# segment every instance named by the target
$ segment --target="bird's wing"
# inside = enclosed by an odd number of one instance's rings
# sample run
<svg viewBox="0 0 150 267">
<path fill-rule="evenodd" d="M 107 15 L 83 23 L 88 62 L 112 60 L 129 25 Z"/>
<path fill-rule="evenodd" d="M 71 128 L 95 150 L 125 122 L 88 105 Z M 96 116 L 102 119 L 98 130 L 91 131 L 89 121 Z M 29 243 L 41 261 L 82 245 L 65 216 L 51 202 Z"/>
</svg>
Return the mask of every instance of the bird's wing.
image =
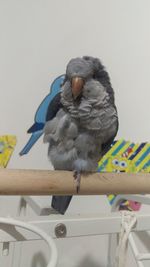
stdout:
<svg viewBox="0 0 150 267">
<path fill-rule="evenodd" d="M 48 110 L 51 106 L 51 103 L 53 107 L 53 102 L 56 96 L 56 100 L 57 99 L 56 95 L 60 93 L 58 92 L 59 93 L 53 92 L 51 93 L 45 97 L 45 98 L 40 105 L 35 115 L 35 122 L 27 131 L 27 133 L 33 133 L 43 129 L 46 121 L 47 121 L 46 118 Z"/>
<path fill-rule="evenodd" d="M 32 135 L 29 140 L 25 146 L 21 151 L 20 154 L 21 156 L 28 153 L 33 146 L 40 137 L 42 136 L 45 123 L 36 123 L 32 125 L 28 131 L 28 133 L 32 133 Z M 62 106 L 61 101 L 60 103 L 61 95 L 62 94 L 58 93 L 49 104 L 47 111 L 46 118 L 46 122 L 53 119 L 56 115 L 59 110 Z"/>
<path fill-rule="evenodd" d="M 49 106 L 51 102 L 57 94 L 61 91 L 61 87 L 64 80 L 64 74 L 56 78 L 53 82 L 51 86 L 51 88 L 50 92 L 44 99 L 37 110 L 35 117 L 35 122 L 44 123 L 45 123 L 46 119 L 46 115 L 48 107 Z"/>
<path fill-rule="evenodd" d="M 44 126 L 44 123 L 39 123 L 35 122 L 27 131 L 27 133 L 32 133 L 37 132 L 43 130 Z"/>
<path fill-rule="evenodd" d="M 106 153 L 107 153 L 111 146 L 117 134 L 119 125 L 119 123 L 117 120 L 117 124 L 116 131 L 112 137 L 105 143 L 102 144 L 102 153 L 101 151 L 103 157 Z"/>
<path fill-rule="evenodd" d="M 62 108 L 63 108 L 63 106 L 61 102 L 61 93 L 59 92 L 53 99 L 50 103 L 48 107 L 48 108 L 46 116 L 46 122 L 53 119 L 56 115 L 58 111 Z"/>
<path fill-rule="evenodd" d="M 68 207 L 72 198 L 72 196 L 53 196 L 51 205 L 53 209 L 54 209 L 58 212 L 62 214 L 64 214 Z M 61 93 L 58 93 L 51 102 L 48 107 L 48 109 L 46 117 L 46 121 L 50 121 L 51 120 L 55 117 L 57 113 L 63 106 L 61 102 Z"/>
<path fill-rule="evenodd" d="M 45 97 L 39 106 L 36 112 L 34 120 L 36 122 L 28 129 L 27 133 L 33 133 L 39 131 L 43 129 L 46 121 L 46 116 L 48 108 L 50 104 L 57 94 L 60 93 L 62 84 L 64 80 L 65 75 L 63 74 L 55 79 L 52 84 L 51 87 L 50 93 Z"/>
</svg>

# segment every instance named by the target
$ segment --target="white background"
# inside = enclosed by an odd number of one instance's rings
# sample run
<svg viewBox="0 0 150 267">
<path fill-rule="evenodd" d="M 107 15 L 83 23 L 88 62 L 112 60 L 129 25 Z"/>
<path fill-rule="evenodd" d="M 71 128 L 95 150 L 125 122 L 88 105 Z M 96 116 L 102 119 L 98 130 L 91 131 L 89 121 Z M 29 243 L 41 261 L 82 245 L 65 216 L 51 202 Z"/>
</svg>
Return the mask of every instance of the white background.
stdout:
<svg viewBox="0 0 150 267">
<path fill-rule="evenodd" d="M 47 158 L 47 146 L 42 143 L 42 137 L 27 156 L 21 157 L 18 154 L 28 139 L 26 132 L 33 122 L 36 109 L 49 91 L 50 85 L 54 78 L 65 72 L 66 63 L 73 57 L 88 55 L 99 57 L 108 70 L 115 93 L 120 124 L 117 138 L 123 138 L 136 142 L 148 141 L 150 130 L 149 116 L 150 78 L 150 0 L 74 0 L 43 0 L 21 0 L 0 0 L 0 124 L 0 134 L 15 134 L 18 140 L 16 149 L 9 164 L 9 168 L 19 168 L 50 169 L 51 166 Z M 106 263 L 107 237 L 101 237 L 101 239 L 95 237 L 82 240 L 59 241 L 60 257 L 59 266 L 64 267 L 99 267 L 104 267 Z M 106 197 L 74 197 L 68 212 L 103 212 L 110 209 Z M 40 251 L 40 244 L 34 248 L 34 253 L 31 253 L 31 248 L 26 245 L 26 253 L 23 249 L 22 266 L 45 267 L 45 254 Z M 17 198 L 8 198 L 1 198 L 1 215 L 16 209 Z M 28 263 L 25 254 L 29 257 Z"/>
</svg>

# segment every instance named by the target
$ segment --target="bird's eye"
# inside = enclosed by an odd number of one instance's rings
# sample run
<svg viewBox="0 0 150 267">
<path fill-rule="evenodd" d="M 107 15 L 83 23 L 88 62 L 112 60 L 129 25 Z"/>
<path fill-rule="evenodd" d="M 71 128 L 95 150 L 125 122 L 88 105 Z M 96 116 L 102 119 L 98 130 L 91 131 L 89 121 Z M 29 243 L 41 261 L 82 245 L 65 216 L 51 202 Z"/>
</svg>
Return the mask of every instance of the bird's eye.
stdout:
<svg viewBox="0 0 150 267">
<path fill-rule="evenodd" d="M 119 161 L 116 159 L 115 159 L 111 162 L 116 166 L 120 165 L 119 164 Z"/>
<path fill-rule="evenodd" d="M 127 162 L 125 161 L 120 161 L 119 165 L 121 165 L 119 166 L 123 168 L 127 167 Z"/>
</svg>

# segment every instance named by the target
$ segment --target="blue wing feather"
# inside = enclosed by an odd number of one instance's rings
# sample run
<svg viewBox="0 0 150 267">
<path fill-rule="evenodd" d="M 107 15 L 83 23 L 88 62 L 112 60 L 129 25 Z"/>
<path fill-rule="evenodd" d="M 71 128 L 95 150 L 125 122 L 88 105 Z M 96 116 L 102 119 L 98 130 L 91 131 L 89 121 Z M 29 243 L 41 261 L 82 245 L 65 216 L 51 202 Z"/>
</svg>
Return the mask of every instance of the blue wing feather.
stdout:
<svg viewBox="0 0 150 267">
<path fill-rule="evenodd" d="M 36 123 L 38 122 L 34 123 L 28 130 L 27 133 L 33 133 L 37 131 L 42 130 L 44 127 L 44 123 Z"/>
<path fill-rule="evenodd" d="M 28 129 L 27 133 L 32 133 L 32 135 L 27 143 L 20 153 L 21 156 L 28 153 L 32 147 L 42 135 L 43 134 L 43 130 L 46 120 L 52 119 L 56 114 L 60 107 L 54 106 L 58 104 L 54 102 L 56 101 L 54 100 L 57 95 L 60 95 L 61 87 L 65 77 L 65 75 L 61 75 L 54 80 L 51 86 L 51 90 L 50 92 L 44 99 L 38 108 L 36 112 L 34 120 L 36 122 Z M 52 102 L 52 107 L 51 105 Z"/>
<path fill-rule="evenodd" d="M 38 108 L 36 113 L 35 116 L 35 121 L 40 123 L 42 123 L 40 122 L 45 123 L 46 119 L 47 110 L 49 105 L 56 95 L 60 92 L 61 88 L 61 83 L 62 85 L 65 76 L 64 75 L 60 75 L 62 76 L 57 77 L 54 81 L 51 86 L 51 90 L 50 92 L 44 99 Z"/>
<path fill-rule="evenodd" d="M 23 148 L 19 154 L 21 156 L 22 156 L 28 153 L 33 146 L 42 135 L 43 133 L 43 131 L 40 131 L 36 132 L 33 134 L 31 136 L 24 148 Z"/>
</svg>

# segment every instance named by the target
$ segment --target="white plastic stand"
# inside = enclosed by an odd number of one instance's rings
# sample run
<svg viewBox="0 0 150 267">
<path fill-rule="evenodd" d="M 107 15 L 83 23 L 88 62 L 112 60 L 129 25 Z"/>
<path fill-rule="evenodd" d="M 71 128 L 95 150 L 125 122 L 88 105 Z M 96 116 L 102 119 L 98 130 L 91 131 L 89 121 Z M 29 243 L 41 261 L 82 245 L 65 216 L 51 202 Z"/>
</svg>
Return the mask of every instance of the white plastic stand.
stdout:
<svg viewBox="0 0 150 267">
<path fill-rule="evenodd" d="M 26 240 L 37 240 L 44 238 L 49 245 L 49 241 L 58 237 L 68 238 L 73 237 L 110 234 L 109 235 L 108 263 L 107 267 L 114 267 L 115 261 L 116 249 L 118 245 L 118 235 L 121 231 L 121 224 L 122 216 L 118 209 L 120 202 L 124 199 L 128 199 L 150 205 L 150 199 L 148 196 L 136 195 L 118 195 L 112 207 L 112 212 L 104 215 L 97 214 L 96 216 L 91 215 L 87 216 L 77 215 L 65 215 L 53 214 L 51 216 L 50 197 L 27 197 L 22 196 L 17 217 L 11 218 L 0 218 L 0 241 L 3 245 L 3 253 L 7 255 L 9 248 L 9 244 L 14 243 L 15 245 L 17 241 L 23 242 Z M 141 214 L 136 211 L 136 223 L 129 234 L 128 239 L 130 245 L 138 267 L 144 267 L 143 260 L 150 259 L 150 253 L 139 253 L 132 232 L 141 231 L 146 231 L 150 230 L 150 214 Z M 48 267 L 56 266 L 57 252 L 54 243 L 51 247 L 53 252 L 50 255 L 51 260 Z M 28 217 L 26 211 L 29 205 L 35 214 L 34 218 Z M 21 267 L 18 259 L 16 256 L 12 266 Z M 26 232 L 25 228 L 31 230 Z"/>
<path fill-rule="evenodd" d="M 115 200 L 112 206 L 112 212 L 116 212 L 118 209 L 121 202 L 125 199 L 127 200 L 131 200 L 137 202 L 148 205 L 150 205 L 150 198 L 149 196 L 137 195 L 118 195 Z M 133 255 L 137 264 L 138 267 L 144 267 L 144 263 L 142 261 L 146 260 L 150 260 L 150 253 L 140 253 L 138 250 L 136 243 L 134 239 L 133 232 L 130 232 L 128 236 L 128 240 L 133 253 Z M 119 237 L 118 234 L 111 234 L 109 237 L 108 259 L 108 263 L 107 267 L 114 267 L 115 265 L 115 253 L 118 245 L 118 241 Z M 140 218 L 140 214 L 137 213 L 139 212 L 134 212 L 136 213 L 137 221 L 137 225 L 138 225 Z M 149 224 L 149 229 L 145 229 L 144 220 L 143 223 L 143 230 L 140 231 L 146 231 L 150 230 L 150 226 Z M 144 216 L 143 214 L 143 218 L 147 219 L 149 215 L 145 214 Z"/>
</svg>

